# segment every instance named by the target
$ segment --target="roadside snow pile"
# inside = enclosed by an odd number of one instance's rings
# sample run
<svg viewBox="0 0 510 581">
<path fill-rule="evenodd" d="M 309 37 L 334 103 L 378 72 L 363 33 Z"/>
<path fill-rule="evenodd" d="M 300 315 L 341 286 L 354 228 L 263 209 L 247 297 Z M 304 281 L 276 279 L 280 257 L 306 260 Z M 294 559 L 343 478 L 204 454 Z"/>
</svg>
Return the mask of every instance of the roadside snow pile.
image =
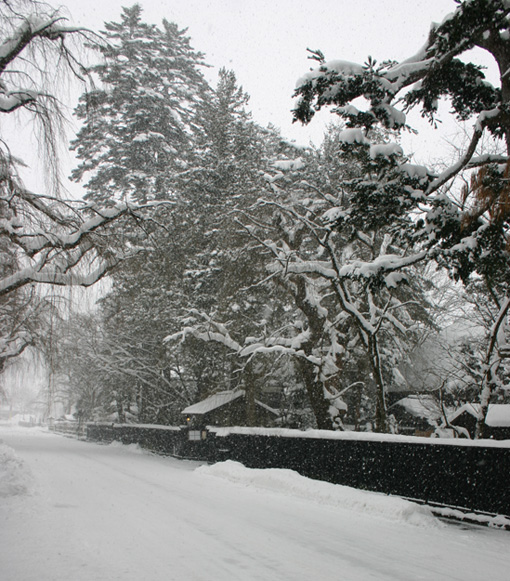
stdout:
<svg viewBox="0 0 510 581">
<path fill-rule="evenodd" d="M 125 452 L 137 454 L 145 454 L 149 453 L 148 451 L 143 449 L 140 445 L 136 443 L 128 444 L 124 444 L 121 442 L 113 441 L 107 445 L 111 448 L 115 448 Z"/>
<path fill-rule="evenodd" d="M 436 519 L 428 508 L 399 498 L 378 493 L 359 490 L 345 486 L 333 484 L 304 477 L 294 471 L 285 469 L 249 469 L 240 463 L 231 461 L 226 461 L 209 466 L 201 466 L 195 470 L 202 475 L 219 477 L 235 483 L 275 492 L 289 496 L 301 498 L 311 502 L 366 514 L 373 516 L 424 527 L 442 527 L 442 523 Z"/>
<path fill-rule="evenodd" d="M 12 448 L 0 442 L 0 498 L 24 495 L 30 492 L 32 476 L 29 470 L 22 460 L 16 454 Z"/>
</svg>

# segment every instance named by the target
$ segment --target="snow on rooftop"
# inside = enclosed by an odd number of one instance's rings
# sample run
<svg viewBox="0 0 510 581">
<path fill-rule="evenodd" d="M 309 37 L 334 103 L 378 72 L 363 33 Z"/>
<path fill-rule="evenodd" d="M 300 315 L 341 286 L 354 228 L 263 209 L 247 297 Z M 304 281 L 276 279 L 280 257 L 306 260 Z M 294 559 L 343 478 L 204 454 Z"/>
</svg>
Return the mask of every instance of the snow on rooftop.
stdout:
<svg viewBox="0 0 510 581">
<path fill-rule="evenodd" d="M 245 390 L 229 390 L 227 391 L 223 391 L 213 395 L 197 403 L 187 407 L 180 413 L 188 415 L 194 414 L 197 415 L 202 415 L 225 405 L 245 395 Z"/>
<path fill-rule="evenodd" d="M 489 406 L 488 413 L 486 419 L 486 425 L 493 427 L 510 427 L 510 404 L 495 404 Z"/>
<path fill-rule="evenodd" d="M 485 422 L 486 425 L 492 427 L 510 427 L 510 404 L 490 404 L 488 410 Z M 452 414 L 448 421 L 452 422 L 453 421 L 465 412 L 466 412 L 476 418 L 478 416 L 480 405 L 476 403 L 469 403 L 462 406 Z"/>
<path fill-rule="evenodd" d="M 395 405 L 401 406 L 410 414 L 419 418 L 424 418 L 428 420 L 433 420 L 438 419 L 441 415 L 437 402 L 431 396 L 417 395 L 410 395 L 398 401 Z"/>
<path fill-rule="evenodd" d="M 244 397 L 246 391 L 242 390 L 228 390 L 226 391 L 222 391 L 184 409 L 181 413 L 187 415 L 203 415 L 230 403 L 241 397 Z M 276 416 L 279 416 L 279 411 L 257 400 L 254 400 L 256 404 Z"/>
</svg>

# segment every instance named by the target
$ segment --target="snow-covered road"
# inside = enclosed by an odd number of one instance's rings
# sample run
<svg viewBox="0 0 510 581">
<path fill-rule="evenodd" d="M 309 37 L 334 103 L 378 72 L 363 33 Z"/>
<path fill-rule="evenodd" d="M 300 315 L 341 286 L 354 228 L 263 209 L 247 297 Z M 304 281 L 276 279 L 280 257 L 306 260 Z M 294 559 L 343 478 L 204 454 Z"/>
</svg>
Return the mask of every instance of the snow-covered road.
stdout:
<svg viewBox="0 0 510 581">
<path fill-rule="evenodd" d="M 104 581 L 108 580 L 165 581 L 325 580 L 360 581 L 476 580 L 507 581 L 510 577 L 510 533 L 486 528 L 464 528 L 439 522 L 423 510 L 403 501 L 309 480 L 287 471 L 257 471 L 230 463 L 205 468 L 196 463 L 152 456 L 133 447 L 105 446 L 82 442 L 41 431 L 0 429 L 0 581 Z"/>
</svg>

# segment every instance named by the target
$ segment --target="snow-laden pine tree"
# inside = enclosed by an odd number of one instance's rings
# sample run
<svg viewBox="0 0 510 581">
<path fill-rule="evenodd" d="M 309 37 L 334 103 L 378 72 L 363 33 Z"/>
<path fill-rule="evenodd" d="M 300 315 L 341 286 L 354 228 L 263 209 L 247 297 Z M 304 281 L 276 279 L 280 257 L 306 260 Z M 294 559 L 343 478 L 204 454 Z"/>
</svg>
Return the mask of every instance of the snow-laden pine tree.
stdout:
<svg viewBox="0 0 510 581">
<path fill-rule="evenodd" d="M 406 231 L 421 248 L 412 256 L 406 256 L 405 261 L 434 259 L 449 268 L 454 277 L 466 280 L 472 275 L 481 276 L 497 298 L 499 310 L 495 315 L 484 364 L 486 371 L 482 386 L 480 427 L 483 421 L 491 395 L 497 386 L 496 370 L 499 364 L 497 349 L 498 340 L 506 342 L 502 332 L 510 301 L 508 290 L 510 272 L 508 260 L 508 225 L 509 221 L 507 180 L 510 145 L 510 80 L 507 73 L 510 63 L 510 4 L 504 0 L 459 0 L 457 9 L 440 23 L 432 26 L 427 42 L 417 53 L 400 62 L 367 60 L 363 65 L 341 60 L 327 61 L 319 50 L 313 54 L 319 66 L 303 76 L 298 83 L 295 119 L 307 123 L 321 107 L 332 106 L 347 124 L 352 147 L 358 149 L 364 144 L 370 155 L 394 159 L 387 167 L 399 182 L 404 175 L 414 182 L 404 186 L 380 191 L 381 176 L 358 184 L 359 202 L 357 209 L 360 222 L 379 221 L 383 216 L 414 217 Z M 458 160 L 438 175 L 424 167 L 414 167 L 404 160 L 398 160 L 388 148 L 370 149 L 366 132 L 378 125 L 400 131 L 406 126 L 406 111 L 413 107 L 421 107 L 422 113 L 433 121 L 437 111 L 438 100 L 443 98 L 450 100 L 453 114 L 462 121 L 474 120 L 471 138 Z M 491 54 L 500 70 L 499 85 L 494 86 L 488 82 L 481 67 L 463 59 L 470 49 L 479 47 Z M 474 174 L 471 183 L 457 200 L 448 194 L 453 179 L 462 172 L 471 170 Z M 398 272 L 403 262 L 375 262 L 368 275 L 382 280 L 392 272 Z M 477 149 L 484 134 L 503 145 L 502 154 L 480 155 Z M 352 103 L 362 96 L 368 106 L 363 111 Z M 360 268 L 352 268 L 352 276 L 360 275 Z"/>
<path fill-rule="evenodd" d="M 73 179 L 86 181 L 87 199 L 106 207 L 121 200 L 128 203 L 172 201 L 174 210 L 159 207 L 151 214 L 153 221 L 147 224 L 143 238 L 130 236 L 131 243 L 144 248 L 145 252 L 115 273 L 111 291 L 103 302 L 105 352 L 111 353 L 112 363 L 104 367 L 109 374 L 110 392 L 116 392 L 120 411 L 126 402 L 124 385 L 130 377 L 139 401 L 140 416 L 151 421 L 169 421 L 168 397 L 174 402 L 178 401 L 169 382 L 179 376 L 173 373 L 162 342 L 163 326 L 174 320 L 182 301 L 182 274 L 186 261 L 189 225 L 177 208 L 181 208 L 180 175 L 190 170 L 196 107 L 210 91 L 200 70 L 203 65 L 202 55 L 193 50 L 185 31 L 164 19 L 160 27 L 142 21 L 142 8 L 137 4 L 123 10 L 119 22 L 105 23 L 106 44 L 99 49 L 102 60 L 90 70 L 96 81 L 96 88 L 83 94 L 75 114 L 84 122 L 72 145 L 81 164 L 72 173 Z M 175 404 L 183 408 L 189 401 L 184 400 Z M 113 371 L 117 367 L 125 372 Z"/>
<path fill-rule="evenodd" d="M 231 388 L 240 383 L 239 364 L 220 346 L 190 339 L 176 349 L 167 349 L 161 339 L 177 330 L 192 310 L 215 314 L 242 321 L 248 318 L 261 319 L 260 310 L 267 310 L 267 301 L 260 298 L 261 291 L 241 292 L 258 279 L 259 259 L 245 252 L 246 239 L 236 221 L 237 212 L 253 203 L 264 183 L 264 169 L 267 158 L 266 132 L 253 122 L 246 108 L 248 97 L 237 84 L 233 72 L 221 71 L 217 88 L 201 91 L 208 98 L 201 101 L 190 124 L 189 144 L 183 150 L 178 170 L 172 170 L 172 211 L 157 216 L 158 227 L 151 229 L 150 252 L 135 258 L 116 271 L 111 290 L 101 303 L 107 352 L 115 353 L 123 373 L 113 372 L 113 365 L 107 366 L 111 373 L 111 386 L 120 385 L 130 373 L 136 388 L 140 420 L 166 423 L 178 421 L 180 411 L 196 393 L 197 397 L 219 390 Z M 157 166 L 147 167 L 148 182 L 161 171 Z M 121 124 L 137 123 L 136 119 L 125 118 Z M 165 179 L 170 180 L 171 166 Z"/>
<path fill-rule="evenodd" d="M 263 174 L 268 166 L 271 146 L 269 132 L 264 130 L 253 121 L 247 108 L 249 97 L 238 84 L 234 72 L 223 69 L 219 72 L 218 84 L 207 99 L 198 106 L 193 152 L 190 158 L 191 171 L 181 177 L 183 210 L 188 224 L 187 243 L 193 249 L 189 253 L 186 270 L 188 289 L 192 306 L 199 309 L 231 312 L 230 307 L 240 286 L 248 286 L 256 279 L 257 257 L 245 252 L 246 237 L 237 221 L 240 212 L 250 207 L 257 199 L 265 184 Z"/>
<path fill-rule="evenodd" d="M 184 286 L 189 297 L 188 310 L 183 313 L 181 332 L 173 333 L 172 338 L 186 337 L 182 345 L 196 344 L 202 354 L 221 345 L 230 363 L 220 381 L 206 383 L 199 395 L 207 395 L 213 388 L 240 387 L 246 389 L 249 421 L 253 423 L 254 399 L 265 388 L 295 383 L 294 371 L 287 361 L 280 361 L 275 371 L 275 356 L 246 350 L 246 342 L 257 343 L 270 336 L 273 330 L 288 323 L 288 302 L 274 285 L 260 284 L 268 277 L 266 253 L 250 235 L 243 217 L 250 214 L 255 203 L 267 186 L 267 177 L 275 158 L 283 151 L 295 150 L 272 129 L 262 129 L 253 122 L 247 109 L 248 97 L 238 85 L 233 71 L 220 70 L 218 84 L 211 99 L 199 107 L 196 155 L 189 181 L 185 186 L 186 198 L 191 205 L 198 228 L 189 229 L 197 234 L 194 255 L 190 255 Z M 270 220 L 271 209 L 258 210 L 260 220 Z"/>
<path fill-rule="evenodd" d="M 107 205 L 120 200 L 133 203 L 169 199 L 174 196 L 176 175 L 188 168 L 195 109 L 208 89 L 200 69 L 203 65 L 202 55 L 193 50 L 185 30 L 180 30 L 176 24 L 163 20 L 161 27 L 143 22 L 141 6 L 137 4 L 123 9 L 120 22 L 106 22 L 104 34 L 107 42 L 99 47 L 103 61 L 92 68 L 91 72 L 97 79 L 98 88 L 83 93 L 75 114 L 84 123 L 71 146 L 81 164 L 71 173 L 75 181 L 86 179 L 87 199 Z"/>
</svg>

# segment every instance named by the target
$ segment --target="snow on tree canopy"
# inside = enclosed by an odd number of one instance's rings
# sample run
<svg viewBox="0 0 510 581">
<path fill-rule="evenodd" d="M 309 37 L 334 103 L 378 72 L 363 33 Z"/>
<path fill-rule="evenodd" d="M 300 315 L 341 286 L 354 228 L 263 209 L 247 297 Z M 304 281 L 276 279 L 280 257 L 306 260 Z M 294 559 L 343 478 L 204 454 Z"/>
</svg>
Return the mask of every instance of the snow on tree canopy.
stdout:
<svg viewBox="0 0 510 581">
<path fill-rule="evenodd" d="M 392 272 L 384 277 L 384 282 L 388 288 L 397 288 L 399 284 L 407 280 L 407 276 L 403 273 L 399 272 Z"/>
<path fill-rule="evenodd" d="M 406 163 L 399 166 L 401 170 L 407 174 L 411 179 L 420 179 L 418 180 L 426 179 L 430 176 L 430 172 L 425 166 Z"/>
<path fill-rule="evenodd" d="M 370 144 L 370 156 L 373 160 L 378 156 L 386 157 L 395 156 L 403 156 L 403 151 L 401 146 L 395 143 L 385 143 L 383 144 Z"/>
<path fill-rule="evenodd" d="M 340 219 L 346 216 L 346 212 L 343 208 L 339 207 L 331 208 L 324 213 L 322 217 L 324 222 L 329 223 L 335 223 Z"/>
<path fill-rule="evenodd" d="M 404 267 L 409 258 L 391 254 L 385 255 L 379 256 L 370 262 L 365 262 L 356 260 L 351 263 L 344 266 L 340 269 L 340 276 L 345 277 L 352 276 L 371 277 L 382 271 L 389 270 L 395 270 Z M 397 282 L 397 278 L 389 279 L 389 281 L 393 284 Z"/>
<path fill-rule="evenodd" d="M 404 126 L 406 122 L 406 116 L 403 112 L 396 108 L 386 103 L 382 103 L 378 105 L 378 109 L 384 111 L 386 119 L 386 124 L 388 128 L 395 129 L 400 128 Z"/>
<path fill-rule="evenodd" d="M 107 43 L 99 48 L 105 60 L 91 68 L 107 88 L 84 92 L 74 113 L 84 122 L 71 146 L 81 163 L 72 173 L 72 180 L 79 181 L 88 176 L 86 197 L 104 205 L 120 199 L 138 203 L 167 198 L 174 188 L 176 175 L 186 166 L 190 153 L 196 107 L 210 91 L 199 67 L 203 66 L 202 54 L 194 51 L 185 33 L 174 24 L 163 19 L 162 28 L 144 23 L 141 18 L 142 8 L 138 5 L 123 9 L 120 22 L 105 22 Z"/>
<path fill-rule="evenodd" d="M 354 144 L 354 143 L 366 145 L 371 143 L 366 137 L 363 130 L 359 128 L 349 128 L 344 130 L 339 134 L 338 139 L 342 142 L 348 144 Z"/>
<path fill-rule="evenodd" d="M 275 169 L 278 169 L 283 171 L 298 170 L 304 168 L 305 164 L 302 158 L 300 157 L 293 160 L 277 160 L 272 164 Z"/>
<path fill-rule="evenodd" d="M 360 65 L 352 62 L 340 60 L 336 60 L 325 63 L 317 68 L 312 70 L 301 77 L 296 82 L 296 88 L 298 89 L 310 81 L 314 81 L 322 76 L 326 72 L 331 72 L 348 76 L 349 75 L 358 75 L 363 74 L 365 68 Z"/>
</svg>

